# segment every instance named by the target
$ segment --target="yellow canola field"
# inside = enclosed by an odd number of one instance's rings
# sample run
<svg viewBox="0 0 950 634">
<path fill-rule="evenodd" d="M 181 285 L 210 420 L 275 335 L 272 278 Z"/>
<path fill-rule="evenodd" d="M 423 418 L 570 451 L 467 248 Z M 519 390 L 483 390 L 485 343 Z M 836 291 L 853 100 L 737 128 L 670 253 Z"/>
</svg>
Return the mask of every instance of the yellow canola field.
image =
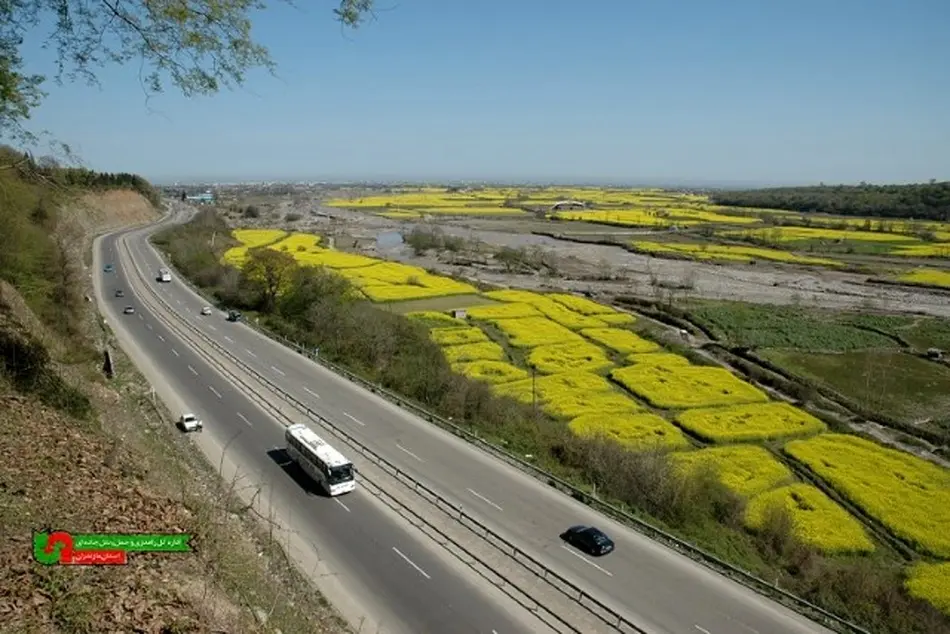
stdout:
<svg viewBox="0 0 950 634">
<path fill-rule="evenodd" d="M 287 232 L 282 230 L 274 229 L 238 229 L 232 231 L 232 236 L 244 246 L 248 248 L 254 248 L 268 245 L 281 240 L 287 236 Z"/>
<path fill-rule="evenodd" d="M 848 553 L 866 553 L 874 550 L 875 546 L 860 523 L 843 508 L 814 486 L 801 482 L 758 494 L 746 506 L 745 523 L 749 529 L 760 530 L 765 526 L 773 509 L 787 512 L 792 525 L 793 534 L 804 543 L 829 554 Z"/>
<path fill-rule="evenodd" d="M 601 304 L 585 297 L 564 293 L 550 293 L 545 296 L 573 311 L 583 315 L 601 317 L 605 315 L 609 315 L 622 314 L 612 307 Z"/>
<path fill-rule="evenodd" d="M 581 330 L 582 335 L 621 354 L 650 353 L 660 350 L 660 346 L 656 343 L 642 338 L 631 331 L 623 329 L 607 327 L 603 328 L 592 328 Z"/>
<path fill-rule="evenodd" d="M 587 413 L 600 412 L 634 412 L 643 411 L 643 407 L 632 399 L 614 389 L 610 382 L 603 377 L 589 372 L 574 372 L 530 378 L 496 387 L 495 391 L 498 395 L 511 397 L 530 405 L 535 395 L 541 409 L 552 416 L 571 419 Z"/>
<path fill-rule="evenodd" d="M 321 237 L 313 234 L 303 233 L 293 233 L 276 242 L 269 244 L 268 248 L 279 251 L 284 251 L 295 255 L 299 252 L 314 251 L 322 251 L 319 245 L 321 241 Z"/>
<path fill-rule="evenodd" d="M 342 274 L 353 268 L 366 268 L 381 262 L 376 259 L 361 255 L 319 248 L 308 251 L 291 253 L 301 265 L 310 266 L 322 266 L 333 269 Z"/>
<path fill-rule="evenodd" d="M 672 454 L 671 458 L 679 473 L 689 476 L 708 470 L 715 472 L 718 480 L 725 486 L 737 494 L 748 498 L 793 481 L 793 476 L 788 467 L 778 460 L 762 447 L 753 445 L 733 445 Z"/>
<path fill-rule="evenodd" d="M 826 430 L 826 425 L 820 420 L 808 413 L 785 402 L 771 402 L 722 407 L 685 410 L 676 417 L 676 422 L 686 430 L 705 440 L 716 443 L 758 441 L 770 440 L 818 433 Z"/>
<path fill-rule="evenodd" d="M 241 246 L 232 247 L 223 254 L 222 258 L 225 263 L 240 268 L 246 262 L 248 251 L 253 248 L 261 247 L 283 239 L 287 234 L 284 230 L 264 229 L 238 229 L 231 232 L 232 236 L 241 243 Z"/>
<path fill-rule="evenodd" d="M 485 342 L 489 341 L 487 335 L 480 329 L 476 327 L 446 327 L 434 328 L 430 330 L 430 338 L 437 344 L 444 346 L 451 346 Z"/>
<path fill-rule="evenodd" d="M 463 320 L 457 319 L 445 313 L 434 311 L 415 311 L 404 314 L 407 318 L 424 323 L 431 326 L 435 326 L 435 324 L 439 324 L 443 327 L 463 327 L 467 325 Z"/>
<path fill-rule="evenodd" d="M 500 290 L 483 293 L 486 297 L 499 301 L 518 302 L 513 305 L 529 305 L 542 315 L 561 325 L 574 330 L 585 328 L 601 327 L 607 324 L 596 317 L 582 314 L 574 311 L 563 304 L 544 295 L 522 290 Z"/>
<path fill-rule="evenodd" d="M 529 317 L 541 317 L 541 315 L 532 305 L 521 303 L 507 303 L 509 304 L 489 305 L 485 305 L 466 308 L 467 317 L 483 320 L 514 319 Z"/>
<path fill-rule="evenodd" d="M 747 215 L 729 215 L 698 206 L 659 206 L 646 205 L 627 209 L 607 209 L 556 211 L 551 213 L 549 217 L 562 220 L 593 222 L 612 225 L 661 227 L 682 226 L 691 226 L 707 223 L 742 225 L 760 224 L 762 220 L 758 217 Z"/>
<path fill-rule="evenodd" d="M 638 251 L 647 253 L 680 255 L 699 260 L 744 262 L 748 263 L 757 260 L 767 260 L 788 263 L 837 267 L 845 264 L 833 259 L 802 256 L 782 250 L 754 247 L 726 245 L 716 245 L 693 243 L 663 243 L 643 241 L 634 241 L 630 245 Z"/>
<path fill-rule="evenodd" d="M 628 313 L 618 312 L 605 314 L 600 314 L 596 316 L 598 320 L 609 326 L 616 326 L 627 325 L 635 323 L 636 319 L 634 316 Z"/>
<path fill-rule="evenodd" d="M 399 263 L 375 260 L 372 265 L 342 270 L 341 274 L 357 286 L 371 300 L 375 302 L 401 301 L 405 300 L 477 293 L 477 289 L 471 285 L 446 277 L 430 274 L 422 268 Z"/>
<path fill-rule="evenodd" d="M 946 614 L 950 616 L 950 563 L 921 563 L 914 566 L 910 569 L 908 577 L 905 582 L 905 586 L 911 596 L 927 601 Z"/>
<path fill-rule="evenodd" d="M 806 227 L 794 227 L 784 226 L 749 230 L 721 232 L 721 236 L 740 237 L 747 236 L 774 242 L 789 242 L 817 240 L 822 241 L 857 241 L 890 243 L 917 242 L 915 237 L 897 234 L 872 232 L 856 230 L 844 230 Z"/>
<path fill-rule="evenodd" d="M 942 243 L 931 243 L 902 246 L 894 249 L 890 251 L 889 255 L 926 258 L 950 258 L 950 242 L 944 242 Z"/>
<path fill-rule="evenodd" d="M 526 371 L 503 361 L 482 360 L 465 363 L 453 364 L 451 369 L 470 378 L 491 384 L 503 384 L 525 379 L 528 375 Z"/>
<path fill-rule="evenodd" d="M 580 336 L 556 322 L 540 317 L 530 317 L 518 319 L 498 319 L 494 323 L 505 335 L 512 346 L 520 348 L 528 348 L 543 345 L 566 343 L 580 343 L 584 341 Z"/>
<path fill-rule="evenodd" d="M 610 439 L 634 450 L 661 449 L 675 449 L 688 447 L 689 443 L 680 430 L 661 417 L 651 413 L 641 413 L 621 412 L 607 413 L 597 412 L 583 415 L 570 421 L 569 428 L 573 433 L 581 437 Z"/>
<path fill-rule="evenodd" d="M 508 358 L 503 348 L 494 342 L 479 342 L 464 344 L 447 346 L 443 347 L 442 351 L 447 360 L 451 363 L 462 363 L 474 361 L 504 361 Z"/>
<path fill-rule="evenodd" d="M 601 347 L 585 342 L 568 343 L 537 346 L 531 349 L 527 357 L 528 365 L 535 368 L 538 372 L 545 374 L 555 374 L 565 372 L 581 371 L 596 372 L 609 368 L 613 365 Z"/>
<path fill-rule="evenodd" d="M 626 357 L 627 363 L 631 364 L 654 365 L 661 365 L 669 367 L 679 367 L 691 365 L 689 359 L 678 354 L 664 352 L 642 353 L 632 354 Z"/>
<path fill-rule="evenodd" d="M 828 433 L 810 439 L 790 441 L 783 449 L 786 453 L 804 464 L 896 535 L 923 551 L 941 557 L 950 557 L 950 471 L 913 455 L 883 446 L 856 436 Z"/>
<path fill-rule="evenodd" d="M 950 271 L 934 269 L 916 269 L 898 277 L 900 281 L 913 284 L 944 287 L 950 288 Z"/>
<path fill-rule="evenodd" d="M 616 369 L 611 372 L 611 377 L 632 392 L 657 407 L 664 409 L 680 409 L 696 407 L 710 407 L 769 401 L 767 394 L 734 376 L 727 369 L 701 366 L 674 366 L 637 364 Z"/>
</svg>

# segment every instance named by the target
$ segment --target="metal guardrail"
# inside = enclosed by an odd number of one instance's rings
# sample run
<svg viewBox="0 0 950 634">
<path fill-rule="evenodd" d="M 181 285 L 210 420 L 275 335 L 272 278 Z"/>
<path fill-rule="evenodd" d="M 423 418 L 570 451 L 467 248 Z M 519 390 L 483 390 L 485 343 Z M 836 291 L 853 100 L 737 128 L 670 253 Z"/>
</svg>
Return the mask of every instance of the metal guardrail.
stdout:
<svg viewBox="0 0 950 634">
<path fill-rule="evenodd" d="M 602 500 L 508 451 L 489 442 L 475 434 L 397 394 L 313 353 L 313 351 L 281 335 L 269 331 L 245 320 L 246 325 L 263 335 L 282 343 L 295 352 L 360 385 L 430 422 L 434 423 L 555 488 L 592 508 L 631 526 L 651 538 L 687 556 L 765 596 L 771 598 L 835 631 L 853 634 L 871 634 L 871 632 L 715 556 L 607 502 Z M 204 296 L 193 284 L 178 272 L 178 279 L 184 281 L 198 296 Z"/>
<path fill-rule="evenodd" d="M 333 434 L 450 518 L 458 522 L 472 533 L 559 592 L 611 628 L 624 634 L 648 634 L 645 630 L 589 594 L 465 512 L 463 508 L 417 480 L 341 429 L 255 370 L 186 320 L 180 320 L 180 325 L 174 325 L 167 317 L 156 315 L 168 328 L 194 344 L 194 339 L 181 331 L 182 325 L 233 364 Z M 410 509 L 405 509 L 452 545 L 505 581 L 507 586 L 515 588 L 539 608 L 550 614 L 562 624 L 579 634 L 580 630 L 546 607 L 539 603 L 452 538 Z M 280 418 L 288 419 L 279 409 L 269 404 L 267 398 L 196 347 L 196 352 L 207 361 L 250 391 L 269 409 L 276 412 Z M 127 244 L 123 243 L 136 270 L 151 295 L 168 313 L 175 314 L 174 310 L 151 286 L 135 261 Z M 394 497 L 377 484 L 370 483 L 398 505 Z"/>
</svg>

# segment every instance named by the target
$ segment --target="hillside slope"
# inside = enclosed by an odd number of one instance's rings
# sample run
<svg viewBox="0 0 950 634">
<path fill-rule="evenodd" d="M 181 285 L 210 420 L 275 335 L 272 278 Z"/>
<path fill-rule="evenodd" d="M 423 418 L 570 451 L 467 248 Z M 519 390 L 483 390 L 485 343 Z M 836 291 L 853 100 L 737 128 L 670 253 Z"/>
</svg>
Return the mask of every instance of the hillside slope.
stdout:
<svg viewBox="0 0 950 634">
<path fill-rule="evenodd" d="M 171 416 L 150 398 L 148 386 L 118 349 L 94 308 L 88 264 L 92 237 L 105 230 L 152 220 L 160 214 L 141 193 L 123 188 L 93 191 L 63 184 L 62 174 L 28 168 L 0 170 L 0 190 L 5 196 L 0 218 L 5 230 L 0 236 L 0 456 L 0 620 L 0 632 L 65 633 L 143 632 L 168 634 L 190 632 L 346 632 L 332 608 L 296 574 L 278 546 L 237 502 L 229 486 L 171 424 Z M 125 533 L 193 533 L 195 550 L 192 554 L 132 554 L 127 566 L 77 567 L 41 565 L 32 559 L 32 532 L 49 530 Z M 107 380 L 102 371 L 104 347 L 113 350 L 115 377 Z M 10 164 L 11 152 L 0 149 L 0 163 Z"/>
</svg>

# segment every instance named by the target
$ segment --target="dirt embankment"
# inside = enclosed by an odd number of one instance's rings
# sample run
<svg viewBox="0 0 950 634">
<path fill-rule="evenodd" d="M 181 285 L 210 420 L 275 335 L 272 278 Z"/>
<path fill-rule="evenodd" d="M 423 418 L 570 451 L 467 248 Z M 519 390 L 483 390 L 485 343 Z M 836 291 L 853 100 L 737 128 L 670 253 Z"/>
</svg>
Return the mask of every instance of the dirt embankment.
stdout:
<svg viewBox="0 0 950 634">
<path fill-rule="evenodd" d="M 81 301 L 81 328 L 69 343 L 35 315 L 17 289 L 6 283 L 0 284 L 0 468 L 0 632 L 99 634 L 137 632 L 152 634 L 224 632 L 235 634 L 282 631 L 306 633 L 346 631 L 332 610 L 295 571 L 253 516 L 238 504 L 233 484 L 221 481 L 199 453 L 171 424 L 171 416 L 153 401 L 148 385 L 118 348 L 92 303 Z M 195 537 L 193 553 L 132 553 L 127 566 L 45 566 L 33 560 L 33 531 L 63 530 L 75 533 L 190 533 Z M 67 208 L 57 229 L 72 247 L 73 265 L 81 269 L 94 234 L 158 218 L 159 212 L 135 192 L 116 191 L 87 195 Z M 88 400 L 88 406 L 69 410 L 42 402 L 47 384 Z M 33 372 L 22 363 L 30 341 L 41 341 L 50 358 L 34 357 L 50 371 Z M 112 349 L 116 378 L 107 379 L 102 371 L 102 346 Z M 77 292 L 92 296 L 90 274 L 76 276 Z M 42 387 L 29 387 L 32 379 L 43 381 Z M 317 606 L 301 611 L 298 605 Z"/>
</svg>

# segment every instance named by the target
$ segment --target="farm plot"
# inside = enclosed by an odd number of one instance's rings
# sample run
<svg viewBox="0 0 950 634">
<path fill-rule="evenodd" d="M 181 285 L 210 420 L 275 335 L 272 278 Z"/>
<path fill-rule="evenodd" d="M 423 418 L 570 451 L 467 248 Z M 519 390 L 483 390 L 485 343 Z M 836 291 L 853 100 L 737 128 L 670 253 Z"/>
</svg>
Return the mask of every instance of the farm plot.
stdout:
<svg viewBox="0 0 950 634">
<path fill-rule="evenodd" d="M 705 440 L 716 443 L 759 441 L 813 434 L 825 431 L 826 425 L 820 420 L 808 413 L 787 403 L 781 402 L 771 402 L 712 408 L 692 409 L 681 412 L 676 418 L 676 422 L 686 430 Z"/>
<path fill-rule="evenodd" d="M 572 330 L 578 330 L 585 328 L 603 327 L 608 325 L 597 317 L 583 314 L 572 310 L 568 307 L 544 295 L 522 290 L 501 290 L 484 293 L 485 296 L 498 301 L 517 302 L 511 305 L 532 306 L 536 312 L 561 325 Z"/>
<path fill-rule="evenodd" d="M 465 327 L 466 323 L 463 320 L 455 318 L 445 313 L 434 311 L 415 311 L 404 314 L 406 317 L 424 325 L 428 328 L 449 327 Z"/>
<path fill-rule="evenodd" d="M 705 470 L 712 470 L 722 484 L 737 494 L 748 498 L 793 481 L 793 476 L 788 467 L 778 460 L 762 447 L 751 445 L 731 445 L 733 446 L 716 447 L 686 452 L 678 452 L 671 455 L 672 462 L 682 475 L 692 476 Z"/>
<path fill-rule="evenodd" d="M 823 434 L 810 439 L 790 441 L 783 449 L 787 454 L 804 464 L 896 535 L 924 552 L 942 557 L 950 556 L 950 476 L 948 470 L 904 452 L 882 446 L 859 437 L 843 434 Z"/>
<path fill-rule="evenodd" d="M 774 509 L 786 512 L 792 525 L 793 534 L 804 543 L 829 554 L 848 553 L 864 553 L 873 551 L 876 547 L 860 523 L 819 489 L 809 484 L 796 483 L 759 494 L 749 501 L 744 519 L 747 527 L 753 530 L 760 530 L 766 526 Z"/>
<path fill-rule="evenodd" d="M 491 384 L 503 384 L 522 380 L 529 376 L 527 371 L 503 361 L 485 360 L 464 363 L 452 364 L 453 370 L 470 378 Z"/>
<path fill-rule="evenodd" d="M 750 384 L 739 379 L 723 368 L 692 366 L 678 366 L 670 367 L 662 365 L 638 364 L 613 370 L 610 376 L 633 393 L 657 407 L 664 409 L 681 409 L 697 407 L 711 407 L 769 401 L 767 395 Z"/>
<path fill-rule="evenodd" d="M 467 316 L 476 319 L 491 321 L 502 319 L 517 319 L 529 317 L 541 317 L 541 313 L 536 310 L 533 306 L 525 303 L 509 303 L 505 304 L 472 307 L 466 309 Z"/>
<path fill-rule="evenodd" d="M 765 260 L 786 263 L 838 267 L 843 266 L 842 262 L 836 260 L 806 256 L 802 256 L 783 250 L 746 246 L 723 245 L 700 243 L 662 243 L 646 241 L 634 241 L 630 244 L 634 250 L 652 254 L 669 254 L 692 259 L 701 260 L 750 263 L 756 260 Z"/>
<path fill-rule="evenodd" d="M 637 354 L 657 352 L 661 348 L 657 343 L 642 338 L 631 331 L 619 328 L 604 327 L 606 328 L 588 328 L 580 331 L 582 335 L 606 347 L 623 354 Z"/>
<path fill-rule="evenodd" d="M 231 232 L 232 236 L 242 245 L 228 249 L 221 257 L 225 263 L 239 268 L 243 266 L 247 258 L 247 253 L 251 249 L 265 246 L 283 239 L 287 235 L 286 231 L 269 229 L 238 229 Z"/>
<path fill-rule="evenodd" d="M 932 269 L 916 269 L 898 277 L 899 281 L 916 285 L 932 286 L 946 288 L 950 288 L 950 272 L 944 270 Z"/>
<path fill-rule="evenodd" d="M 555 374 L 564 372 L 581 371 L 597 372 L 614 366 L 601 347 L 585 342 L 568 343 L 537 346 L 531 349 L 527 357 L 527 364 L 543 374 Z"/>
<path fill-rule="evenodd" d="M 905 582 L 905 586 L 910 594 L 915 597 L 929 602 L 944 613 L 950 615 L 950 563 L 921 563 L 911 568 L 908 578 Z"/>
<path fill-rule="evenodd" d="M 851 241 L 855 242 L 902 243 L 913 243 L 918 242 L 916 237 L 891 233 L 864 231 L 801 227 L 775 227 L 747 230 L 722 232 L 722 235 L 732 237 L 750 237 L 771 242 L 802 242 L 811 241 L 844 242 Z"/>
<path fill-rule="evenodd" d="M 556 417 L 572 419 L 587 413 L 600 412 L 640 412 L 645 410 L 639 403 L 616 390 L 604 377 L 588 372 L 573 372 L 532 378 L 495 387 L 496 394 L 514 398 L 524 403 L 532 403 L 536 398 L 542 411 Z"/>
<path fill-rule="evenodd" d="M 503 348 L 494 342 L 479 342 L 450 346 L 446 346 L 442 348 L 442 352 L 448 361 L 453 364 L 475 361 L 505 361 L 507 356 Z"/>
<path fill-rule="evenodd" d="M 678 354 L 662 352 L 654 352 L 652 353 L 632 354 L 626 357 L 626 362 L 630 364 L 655 365 L 661 365 L 669 367 L 691 366 L 689 359 Z"/>
<path fill-rule="evenodd" d="M 583 415 L 571 420 L 568 426 L 571 431 L 578 436 L 596 438 L 602 437 L 615 441 L 628 448 L 637 450 L 654 449 L 672 449 L 688 447 L 689 443 L 680 430 L 661 417 L 651 413 L 617 412 L 606 413 L 597 412 Z"/>
<path fill-rule="evenodd" d="M 430 332 L 430 338 L 436 343 L 442 346 L 455 346 L 465 344 L 488 342 L 489 340 L 487 336 L 480 328 L 464 326 L 462 327 L 455 327 L 433 328 Z"/>
<path fill-rule="evenodd" d="M 582 315 L 593 316 L 600 318 L 604 315 L 609 315 L 624 314 L 609 306 L 604 305 L 584 297 L 577 296 L 565 293 L 552 293 L 545 296 L 552 300 L 561 304 L 567 308 Z"/>
<path fill-rule="evenodd" d="M 274 250 L 287 252 L 291 254 L 302 253 L 308 251 L 322 250 L 319 246 L 322 237 L 313 234 L 301 233 L 292 233 L 283 239 L 267 245 Z"/>
<path fill-rule="evenodd" d="M 568 343 L 583 343 L 584 339 L 567 328 L 555 322 L 543 317 L 529 317 L 518 319 L 503 319 L 495 320 L 494 324 L 501 330 L 513 347 L 520 348 L 530 348 L 535 346 Z"/>
</svg>

